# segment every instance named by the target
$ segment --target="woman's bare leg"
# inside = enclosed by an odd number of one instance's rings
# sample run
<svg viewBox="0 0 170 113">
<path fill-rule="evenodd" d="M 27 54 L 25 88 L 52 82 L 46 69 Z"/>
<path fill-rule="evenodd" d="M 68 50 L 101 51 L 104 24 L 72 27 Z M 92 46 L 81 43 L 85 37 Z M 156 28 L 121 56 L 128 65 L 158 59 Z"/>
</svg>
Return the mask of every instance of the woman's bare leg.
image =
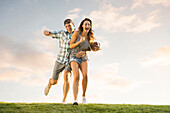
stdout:
<svg viewBox="0 0 170 113">
<path fill-rule="evenodd" d="M 74 76 L 73 85 L 73 90 L 74 100 L 77 101 L 78 94 L 79 88 L 79 66 L 77 62 L 73 61 L 72 60 L 71 65 L 72 71 Z"/>
<path fill-rule="evenodd" d="M 82 62 L 80 66 L 81 71 L 83 76 L 82 83 L 83 95 L 81 96 L 85 97 L 86 91 L 87 90 L 88 78 L 87 74 L 88 70 L 88 65 L 87 61 L 83 62 Z"/>
<path fill-rule="evenodd" d="M 63 102 L 62 100 L 63 103 L 66 102 L 67 95 L 70 88 L 70 85 L 68 77 L 69 78 L 68 76 L 70 72 L 66 70 L 65 72 L 64 70 L 64 78 L 63 91 Z"/>
</svg>

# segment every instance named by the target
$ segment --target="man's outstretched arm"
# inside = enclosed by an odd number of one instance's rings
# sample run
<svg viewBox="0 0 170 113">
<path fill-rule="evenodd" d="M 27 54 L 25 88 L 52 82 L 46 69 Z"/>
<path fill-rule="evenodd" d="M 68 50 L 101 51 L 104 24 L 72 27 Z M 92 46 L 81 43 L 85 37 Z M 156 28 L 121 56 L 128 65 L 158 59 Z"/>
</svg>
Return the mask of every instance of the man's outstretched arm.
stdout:
<svg viewBox="0 0 170 113">
<path fill-rule="evenodd" d="M 47 36 L 51 36 L 53 38 L 58 38 L 62 36 L 62 31 L 59 32 L 53 31 L 44 30 L 44 35 Z"/>
<path fill-rule="evenodd" d="M 47 36 L 52 36 L 50 31 L 46 30 L 44 30 L 44 35 Z"/>
</svg>

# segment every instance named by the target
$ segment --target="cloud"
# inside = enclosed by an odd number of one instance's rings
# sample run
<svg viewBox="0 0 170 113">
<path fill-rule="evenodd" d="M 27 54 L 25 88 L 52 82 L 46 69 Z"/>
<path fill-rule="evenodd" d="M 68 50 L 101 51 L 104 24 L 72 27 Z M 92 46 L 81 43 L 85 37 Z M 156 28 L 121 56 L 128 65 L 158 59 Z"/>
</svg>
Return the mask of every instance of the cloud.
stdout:
<svg viewBox="0 0 170 113">
<path fill-rule="evenodd" d="M 170 1 L 168 0 L 134 0 L 131 8 L 132 10 L 139 7 L 145 7 L 147 4 L 153 6 L 157 5 L 161 5 L 166 7 L 170 6 Z"/>
<path fill-rule="evenodd" d="M 68 13 L 77 13 L 82 11 L 83 10 L 79 8 L 75 8 L 75 9 L 68 11 Z"/>
<path fill-rule="evenodd" d="M 65 17 L 67 18 L 71 18 L 73 20 L 79 17 L 78 13 L 82 11 L 82 9 L 78 8 L 76 8 L 67 12 L 70 13 Z"/>
<path fill-rule="evenodd" d="M 70 3 L 70 0 L 64 0 L 67 2 L 65 3 Z"/>
<path fill-rule="evenodd" d="M 144 84 L 150 82 L 144 81 L 134 81 L 130 80 L 127 78 L 123 76 L 119 76 L 120 63 L 111 63 L 107 65 L 103 65 L 102 68 L 103 69 L 97 69 L 100 70 L 96 72 L 96 71 L 90 74 L 94 76 L 89 76 L 91 81 L 92 81 L 94 82 L 90 83 L 90 86 L 93 86 L 93 83 L 95 87 L 97 85 L 99 88 L 98 90 L 104 90 L 108 89 L 113 90 L 118 90 L 124 92 L 128 92 L 126 91 L 133 90 L 135 88 L 139 87 Z"/>
<path fill-rule="evenodd" d="M 147 2 L 151 5 L 162 5 L 166 7 L 170 6 L 170 1 L 168 0 L 144 0 Z"/>
<path fill-rule="evenodd" d="M 105 37 L 101 36 L 95 36 L 96 41 L 95 39 L 95 41 L 99 42 L 101 44 L 101 48 L 108 48 L 109 47 L 109 43 Z"/>
<path fill-rule="evenodd" d="M 26 76 L 26 70 L 25 72 L 23 71 L 19 72 L 21 71 L 15 70 L 6 70 L 0 73 L 0 80 L 3 81 L 8 81 L 8 82 L 12 81 L 19 82 L 21 79 L 21 77 L 22 79 L 25 74 Z M 16 76 L 17 76 L 17 77 L 16 78 Z"/>
<path fill-rule="evenodd" d="M 144 5 L 143 1 L 144 3 L 144 0 L 134 0 L 131 8 L 132 10 L 138 7 L 143 7 Z"/>
<path fill-rule="evenodd" d="M 95 41 L 99 42 L 100 44 L 101 50 L 94 52 L 92 51 L 89 53 L 90 59 L 92 59 L 90 58 L 94 59 L 99 56 L 103 55 L 103 50 L 104 48 L 108 48 L 109 47 L 109 43 L 105 37 L 101 36 L 95 36 Z"/>
<path fill-rule="evenodd" d="M 65 17 L 73 20 L 74 20 L 79 17 L 77 13 L 73 14 L 69 14 Z"/>
<path fill-rule="evenodd" d="M 112 78 L 116 76 L 116 75 L 119 71 L 119 65 L 121 64 L 117 63 L 109 63 L 111 64 L 103 65 L 101 69 L 101 67 L 98 68 L 99 71 L 93 71 L 95 72 L 91 71 L 92 74 L 90 75 L 94 75 L 90 77 L 93 79 L 94 79 L 94 82 L 97 81 L 97 83 L 100 83 L 104 81 L 105 80 L 111 79 Z"/>
<path fill-rule="evenodd" d="M 165 46 L 156 51 L 153 55 L 147 58 L 143 61 L 141 63 L 142 66 L 166 66 L 170 65 L 170 45 L 166 46 Z"/>
<path fill-rule="evenodd" d="M 154 29 L 155 28 L 159 27 L 162 24 L 155 22 L 159 11 L 155 11 L 151 12 L 147 15 L 145 19 L 141 18 L 139 14 L 137 14 L 123 15 L 123 11 L 128 10 L 126 7 L 122 7 L 118 8 L 113 7 L 111 4 L 104 4 L 98 9 L 100 10 L 95 10 L 90 13 L 88 17 L 90 17 L 93 21 L 94 27 L 100 29 L 110 32 L 133 32 L 137 33 L 144 32 L 148 32 Z"/>
<path fill-rule="evenodd" d="M 162 24 L 158 23 L 155 22 L 158 12 L 160 11 L 154 11 L 148 14 L 146 19 L 145 20 L 141 20 L 140 18 L 136 16 L 135 20 L 136 20 L 134 24 L 131 28 L 127 29 L 127 32 L 137 32 L 135 33 L 144 32 L 149 32 L 153 29 L 158 27 Z"/>
<path fill-rule="evenodd" d="M 49 78 L 53 66 L 56 54 L 57 47 L 56 41 L 53 40 L 55 39 L 49 38 L 45 38 L 43 35 L 43 30 L 44 28 L 40 29 L 42 30 L 38 30 L 31 36 L 34 37 L 30 39 L 24 38 L 26 39 L 21 39 L 17 37 L 0 35 L 0 49 L 1 53 L 0 55 L 0 59 L 2 59 L 0 65 L 0 81 L 10 81 L 19 82 L 24 84 L 31 85 L 31 84 L 37 86 L 42 85 L 42 83 L 47 79 L 47 75 Z"/>
<path fill-rule="evenodd" d="M 28 67 L 37 69 L 45 69 L 48 65 L 49 67 L 48 62 L 50 61 L 50 57 L 52 57 L 52 55 L 50 53 L 41 51 L 40 49 L 39 51 L 37 47 L 36 49 L 36 45 L 32 45 L 34 44 L 30 41 L 29 40 L 17 41 L 19 39 L 12 37 L 7 37 L 9 36 L 1 38 L 1 53 L 2 53 L 0 57 L 3 59 L 3 60 L 0 65 L 0 67 L 13 67 L 23 69 L 27 68 L 28 70 Z"/>
<path fill-rule="evenodd" d="M 112 64 L 108 64 L 106 67 L 107 74 L 108 73 L 112 75 L 114 75 L 118 73 L 120 64 L 118 63 L 110 63 Z M 110 78 L 110 77 L 109 76 L 109 78 Z"/>
</svg>

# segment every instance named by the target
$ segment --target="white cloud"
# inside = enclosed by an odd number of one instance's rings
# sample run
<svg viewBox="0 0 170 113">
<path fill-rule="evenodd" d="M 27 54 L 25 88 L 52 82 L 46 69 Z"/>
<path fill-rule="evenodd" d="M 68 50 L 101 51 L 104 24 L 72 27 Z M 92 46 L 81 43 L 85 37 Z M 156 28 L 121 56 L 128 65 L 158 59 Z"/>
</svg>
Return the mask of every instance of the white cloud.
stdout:
<svg viewBox="0 0 170 113">
<path fill-rule="evenodd" d="M 160 23 L 155 23 L 156 19 L 158 12 L 159 11 L 154 11 L 148 14 L 145 19 L 141 18 L 140 15 L 136 14 L 131 14 L 127 16 L 125 15 L 123 15 L 122 11 L 128 10 L 128 9 L 124 7 L 116 8 L 114 7 L 110 4 L 104 4 L 99 8 L 101 9 L 92 11 L 88 17 L 90 17 L 93 21 L 94 27 L 97 28 L 105 30 L 111 32 L 133 32 L 137 33 L 144 32 L 148 32 L 155 28 L 160 26 Z"/>
<path fill-rule="evenodd" d="M 100 44 L 101 50 L 95 52 L 91 51 L 89 55 L 91 59 L 92 58 L 96 58 L 94 57 L 99 56 L 103 55 L 103 50 L 104 48 L 108 48 L 109 47 L 109 43 L 105 37 L 101 36 L 95 36 L 95 41 L 99 42 Z"/>
<path fill-rule="evenodd" d="M 35 32 L 34 32 L 33 36 L 37 38 L 34 38 L 34 39 L 31 43 L 35 44 L 33 45 L 36 46 L 37 49 L 40 50 L 45 51 L 43 50 L 48 50 L 48 53 L 55 55 L 56 55 L 56 49 L 58 49 L 58 44 L 57 39 L 52 39 L 51 37 L 47 36 L 46 36 L 43 34 L 44 30 L 51 30 L 45 26 L 43 26 L 43 27 Z"/>
<path fill-rule="evenodd" d="M 68 2 L 69 4 L 70 0 L 65 0 L 67 4 Z"/>
<path fill-rule="evenodd" d="M 120 64 L 118 63 L 110 63 L 112 64 L 108 64 L 106 67 L 107 74 L 108 73 L 112 75 L 114 75 L 118 73 Z"/>
<path fill-rule="evenodd" d="M 83 10 L 79 8 L 75 8 L 75 9 L 68 11 L 68 13 L 77 13 L 82 11 Z"/>
<path fill-rule="evenodd" d="M 95 36 L 96 41 L 95 39 L 95 41 L 99 42 L 101 46 L 101 48 L 108 48 L 109 47 L 109 43 L 105 37 L 101 36 Z"/>
<path fill-rule="evenodd" d="M 23 71 L 20 72 L 19 70 L 6 70 L 2 72 L 1 72 L 0 76 L 0 80 L 3 81 L 9 81 L 7 82 L 12 81 L 19 82 L 23 77 L 24 75 L 27 76 L 26 74 L 27 74 L 25 70 L 25 72 Z"/>
<path fill-rule="evenodd" d="M 67 12 L 70 13 L 65 17 L 68 18 L 69 18 L 73 20 L 79 17 L 78 13 L 82 11 L 82 9 L 78 8 L 76 8 Z"/>
<path fill-rule="evenodd" d="M 146 0 L 149 4 L 154 5 L 162 5 L 168 7 L 166 6 L 170 6 L 170 1 L 168 0 Z"/>
<path fill-rule="evenodd" d="M 69 14 L 65 17 L 73 20 L 74 20 L 79 17 L 77 13 L 73 13 L 75 14 Z"/>
<path fill-rule="evenodd" d="M 144 32 L 149 32 L 153 29 L 158 27 L 162 24 L 158 23 L 155 22 L 156 18 L 157 15 L 159 11 L 154 11 L 148 14 L 146 19 L 144 20 L 140 20 L 142 19 L 138 17 L 137 16 L 135 20 L 136 20 L 134 24 L 137 24 L 132 27 L 126 30 L 129 32 L 137 32 L 135 33 Z"/>
<path fill-rule="evenodd" d="M 118 63 L 110 63 L 112 64 L 104 65 L 103 65 L 101 69 L 98 69 L 98 71 L 92 72 L 91 71 L 91 75 L 92 75 L 94 76 L 89 76 L 89 79 L 94 82 L 90 83 L 90 86 L 93 86 L 93 84 L 97 85 L 99 88 L 98 90 L 102 91 L 107 89 L 114 90 L 118 90 L 122 92 L 126 92 L 130 90 L 134 90 L 132 89 L 139 87 L 144 84 L 150 82 L 144 81 L 133 81 L 128 79 L 128 78 L 121 76 L 119 76 L 119 72 L 120 64 Z"/>
<path fill-rule="evenodd" d="M 151 57 L 149 57 L 142 62 L 141 61 L 141 65 L 146 66 L 166 66 L 170 65 L 170 45 L 166 46 L 165 46 L 156 51 Z"/>
<path fill-rule="evenodd" d="M 143 7 L 141 8 L 145 7 L 146 4 L 148 4 L 152 6 L 159 5 L 165 6 L 166 7 L 170 6 L 170 1 L 168 0 L 134 0 L 131 8 L 132 10 L 139 7 Z"/>
<path fill-rule="evenodd" d="M 48 28 L 42 28 L 42 29 L 35 32 L 36 33 L 31 36 L 35 38 L 29 39 L 20 40 L 20 39 L 15 37 L 9 36 L 0 36 L 0 49 L 1 53 L 0 55 L 0 59 L 2 59 L 0 65 L 0 81 L 10 81 L 19 82 L 23 84 L 32 85 L 38 86 L 43 84 L 44 81 L 47 80 L 47 77 L 51 77 L 50 75 L 53 68 L 54 63 L 56 54 L 57 54 L 56 50 L 58 45 L 54 39 L 50 38 L 45 38 L 45 36 L 43 36 L 43 30 Z"/>
<path fill-rule="evenodd" d="M 134 0 L 131 8 L 132 10 L 138 7 L 143 7 L 144 5 L 144 0 Z"/>
</svg>

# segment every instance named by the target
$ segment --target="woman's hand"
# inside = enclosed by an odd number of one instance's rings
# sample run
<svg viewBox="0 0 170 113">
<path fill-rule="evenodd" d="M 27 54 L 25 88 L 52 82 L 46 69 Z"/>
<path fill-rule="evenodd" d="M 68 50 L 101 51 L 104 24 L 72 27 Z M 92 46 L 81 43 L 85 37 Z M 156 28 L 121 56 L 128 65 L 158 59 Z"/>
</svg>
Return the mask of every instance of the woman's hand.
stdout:
<svg viewBox="0 0 170 113">
<path fill-rule="evenodd" d="M 85 51 L 81 51 L 77 53 L 76 56 L 78 58 L 84 57 L 83 56 L 87 53 Z"/>
<path fill-rule="evenodd" d="M 84 37 L 80 37 L 80 43 L 86 40 L 86 38 Z"/>
</svg>

